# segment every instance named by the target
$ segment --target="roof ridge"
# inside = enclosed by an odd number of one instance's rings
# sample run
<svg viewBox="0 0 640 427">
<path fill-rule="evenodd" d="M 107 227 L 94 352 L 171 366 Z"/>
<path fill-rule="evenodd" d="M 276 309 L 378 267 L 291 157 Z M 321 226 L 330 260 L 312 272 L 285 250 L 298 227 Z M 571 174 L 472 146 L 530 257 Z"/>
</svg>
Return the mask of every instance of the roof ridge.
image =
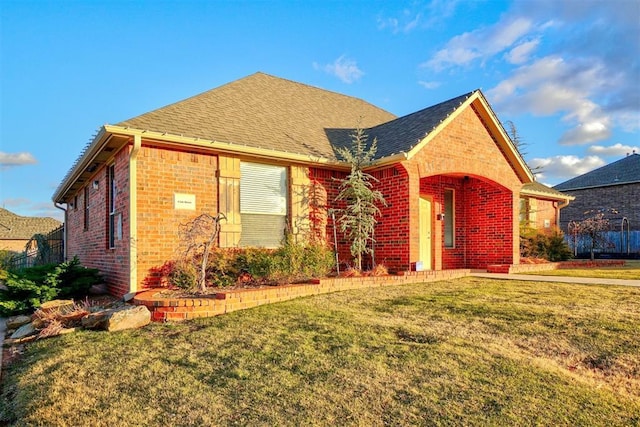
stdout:
<svg viewBox="0 0 640 427">
<path fill-rule="evenodd" d="M 555 189 L 566 190 L 584 188 L 598 187 L 608 185 L 618 185 L 640 181 L 640 169 L 636 168 L 625 168 L 626 163 L 640 161 L 640 153 L 629 154 L 622 158 L 582 174 L 569 179 L 554 186 Z M 601 175 L 615 173 L 616 177 L 611 181 L 605 181 Z"/>
<path fill-rule="evenodd" d="M 397 118 L 396 115 L 376 105 L 361 98 L 345 94 L 331 90 L 281 77 L 272 75 L 261 71 L 257 71 L 246 76 L 220 85 L 177 101 L 154 109 L 126 119 L 115 124 L 118 126 L 126 126 L 125 123 L 135 120 L 143 116 L 158 112 L 172 107 L 204 96 L 213 92 L 239 83 L 260 76 L 266 77 L 275 81 L 285 82 L 300 87 L 304 87 L 315 91 L 319 91 L 346 99 L 356 100 L 362 103 L 373 107 L 387 114 L 392 115 Z"/>
</svg>

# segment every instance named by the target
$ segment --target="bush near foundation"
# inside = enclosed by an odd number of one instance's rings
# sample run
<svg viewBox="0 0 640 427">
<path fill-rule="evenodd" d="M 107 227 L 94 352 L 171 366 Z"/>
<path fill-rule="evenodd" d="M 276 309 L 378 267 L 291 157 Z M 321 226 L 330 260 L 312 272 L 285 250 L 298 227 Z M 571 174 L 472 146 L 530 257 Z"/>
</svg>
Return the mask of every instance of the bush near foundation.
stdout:
<svg viewBox="0 0 640 427">
<path fill-rule="evenodd" d="M 557 228 L 553 228 L 548 231 L 544 231 L 532 228 L 521 229 L 520 244 L 521 257 L 526 258 L 541 258 L 553 262 L 569 260 L 572 256 L 571 250 L 565 241 L 562 231 Z"/>
<path fill-rule="evenodd" d="M 3 270 L 0 274 L 0 280 L 6 289 L 0 290 L 0 316 L 9 316 L 27 312 L 38 308 L 43 303 L 58 298 L 76 297 L 86 294 L 91 286 L 102 282 L 98 269 L 83 267 L 77 257 L 72 260 L 62 263 L 27 268 L 17 271 L 9 271 Z"/>
<path fill-rule="evenodd" d="M 208 256 L 206 280 L 208 287 L 224 288 L 238 285 L 243 286 L 275 285 L 305 281 L 314 278 L 327 276 L 334 268 L 334 254 L 326 245 L 310 243 L 297 243 L 288 238 L 281 247 L 276 249 L 256 248 L 213 248 Z M 197 291 L 197 275 L 192 266 L 197 265 L 199 260 L 168 261 L 161 269 L 163 283 L 190 291 Z"/>
</svg>

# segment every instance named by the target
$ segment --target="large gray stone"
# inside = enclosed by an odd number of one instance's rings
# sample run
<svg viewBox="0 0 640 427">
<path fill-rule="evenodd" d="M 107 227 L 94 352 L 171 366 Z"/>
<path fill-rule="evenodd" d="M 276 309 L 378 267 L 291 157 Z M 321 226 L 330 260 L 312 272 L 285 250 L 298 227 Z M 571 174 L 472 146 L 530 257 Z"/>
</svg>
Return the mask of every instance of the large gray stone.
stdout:
<svg viewBox="0 0 640 427">
<path fill-rule="evenodd" d="M 91 313 L 82 319 L 82 326 L 88 329 L 100 329 L 110 331 L 116 331 L 143 327 L 150 323 L 151 319 L 151 312 L 144 306 L 125 306 L 116 308 L 104 310 L 96 313 Z"/>
<path fill-rule="evenodd" d="M 33 323 L 28 323 L 23 325 L 14 332 L 10 337 L 10 339 L 18 339 L 26 337 L 32 335 L 36 333 L 36 330 L 32 324 Z"/>
<path fill-rule="evenodd" d="M 26 315 L 16 315 L 18 316 L 13 316 L 6 319 L 6 323 L 5 324 L 7 329 L 15 329 L 30 322 L 31 322 L 31 317 Z"/>
</svg>

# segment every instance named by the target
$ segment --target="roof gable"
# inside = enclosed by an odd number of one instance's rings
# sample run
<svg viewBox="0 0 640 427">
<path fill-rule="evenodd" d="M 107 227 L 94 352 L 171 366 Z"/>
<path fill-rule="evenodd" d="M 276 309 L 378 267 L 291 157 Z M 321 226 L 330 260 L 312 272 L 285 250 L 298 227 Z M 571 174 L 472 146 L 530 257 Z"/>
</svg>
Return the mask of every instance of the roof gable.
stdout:
<svg viewBox="0 0 640 427">
<path fill-rule="evenodd" d="M 377 160 L 400 153 L 408 153 L 433 131 L 463 103 L 473 92 L 463 95 L 396 119 L 365 129 L 369 141 L 376 139 L 378 148 L 376 155 Z M 346 129 L 326 129 L 327 134 L 333 145 L 337 147 L 348 147 L 351 142 L 351 135 L 355 129 L 352 126 Z"/>
<path fill-rule="evenodd" d="M 562 191 L 626 184 L 640 182 L 640 154 L 634 153 L 624 158 L 579 176 L 573 178 L 557 185 L 553 188 Z"/>
</svg>

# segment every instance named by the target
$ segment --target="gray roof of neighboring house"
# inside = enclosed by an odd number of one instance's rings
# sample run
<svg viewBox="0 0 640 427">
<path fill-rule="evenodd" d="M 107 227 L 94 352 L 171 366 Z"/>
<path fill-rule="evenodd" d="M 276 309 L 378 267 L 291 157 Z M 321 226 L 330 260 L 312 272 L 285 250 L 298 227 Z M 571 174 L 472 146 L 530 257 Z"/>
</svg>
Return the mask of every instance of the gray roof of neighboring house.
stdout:
<svg viewBox="0 0 640 427">
<path fill-rule="evenodd" d="M 377 159 L 401 152 L 407 152 L 460 106 L 473 92 L 455 98 L 400 118 L 360 99 L 265 74 L 259 72 L 195 96 L 124 121 L 116 125 L 144 130 L 208 139 L 259 148 L 267 148 L 284 152 L 313 155 L 331 159 L 337 159 L 332 146 L 341 147 L 350 145 L 352 133 L 356 126 L 361 126 L 369 136 L 369 143 L 376 137 L 378 145 Z"/>
<path fill-rule="evenodd" d="M 575 197 L 565 194 L 555 189 L 535 181 L 522 186 L 521 194 L 531 195 L 536 196 L 544 197 L 556 200 L 558 199 L 567 200 L 574 200 Z"/>
<path fill-rule="evenodd" d="M 554 189 L 562 191 L 608 186 L 635 183 L 640 182 L 640 154 L 633 153 L 622 159 L 556 185 Z"/>
<path fill-rule="evenodd" d="M 45 234 L 53 230 L 62 225 L 60 221 L 47 217 L 30 217 L 20 216 L 0 207 L 0 240 L 28 240 L 36 234 Z"/>
</svg>

